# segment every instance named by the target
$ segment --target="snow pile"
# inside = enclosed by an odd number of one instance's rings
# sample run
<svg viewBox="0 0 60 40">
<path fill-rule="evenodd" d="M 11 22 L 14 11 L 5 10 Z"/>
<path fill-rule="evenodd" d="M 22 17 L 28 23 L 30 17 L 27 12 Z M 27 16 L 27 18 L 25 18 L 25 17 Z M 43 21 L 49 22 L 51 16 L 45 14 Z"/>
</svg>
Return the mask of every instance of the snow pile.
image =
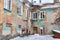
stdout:
<svg viewBox="0 0 60 40">
<path fill-rule="evenodd" d="M 42 36 L 37 34 L 33 35 L 23 37 L 19 37 L 19 36 L 13 39 L 9 39 L 12 40 L 55 40 L 53 38 L 47 35 L 43 36 L 42 34 Z"/>
</svg>

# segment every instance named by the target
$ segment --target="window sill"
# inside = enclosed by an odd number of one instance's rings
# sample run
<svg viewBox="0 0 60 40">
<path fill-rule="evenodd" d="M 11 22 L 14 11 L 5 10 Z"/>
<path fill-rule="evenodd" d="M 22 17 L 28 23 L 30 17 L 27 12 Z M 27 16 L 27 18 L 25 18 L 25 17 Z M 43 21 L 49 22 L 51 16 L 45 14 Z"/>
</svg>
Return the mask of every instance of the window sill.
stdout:
<svg viewBox="0 0 60 40">
<path fill-rule="evenodd" d="M 40 21 L 44 21 L 44 19 L 39 19 Z"/>
<path fill-rule="evenodd" d="M 32 19 L 29 20 L 32 22 L 37 22 L 37 18 L 36 20 Z"/>
<path fill-rule="evenodd" d="M 8 12 L 11 13 L 11 11 L 5 8 L 4 9 L 4 13 Z"/>
<path fill-rule="evenodd" d="M 23 15 L 18 15 L 19 17 Z"/>
<path fill-rule="evenodd" d="M 33 20 L 37 20 L 44 21 L 44 19 L 30 19 Z"/>
</svg>

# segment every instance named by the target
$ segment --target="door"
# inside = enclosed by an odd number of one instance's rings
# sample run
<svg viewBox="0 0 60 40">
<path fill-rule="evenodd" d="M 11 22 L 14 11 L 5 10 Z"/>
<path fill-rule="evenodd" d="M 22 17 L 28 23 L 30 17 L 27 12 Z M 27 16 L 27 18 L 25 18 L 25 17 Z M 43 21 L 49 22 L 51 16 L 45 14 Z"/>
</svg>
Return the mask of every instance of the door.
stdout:
<svg viewBox="0 0 60 40">
<path fill-rule="evenodd" d="M 34 35 L 36 33 L 38 33 L 38 28 L 37 27 L 33 27 L 33 31 Z"/>
</svg>

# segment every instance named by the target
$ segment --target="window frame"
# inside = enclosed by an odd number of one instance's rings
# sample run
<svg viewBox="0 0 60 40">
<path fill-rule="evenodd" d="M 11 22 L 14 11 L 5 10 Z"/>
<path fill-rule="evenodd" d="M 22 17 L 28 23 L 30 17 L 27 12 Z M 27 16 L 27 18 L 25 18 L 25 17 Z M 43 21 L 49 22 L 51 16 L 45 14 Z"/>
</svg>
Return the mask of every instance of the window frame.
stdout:
<svg viewBox="0 0 60 40">
<path fill-rule="evenodd" d="M 22 15 L 21 12 L 21 6 L 20 6 L 18 7 L 17 8 L 17 15 L 21 16 Z"/>
<path fill-rule="evenodd" d="M 12 0 L 4 0 L 4 8 L 11 11 L 12 9 Z"/>
<path fill-rule="evenodd" d="M 44 18 L 45 11 L 40 11 L 39 15 L 39 19 L 44 19 L 45 17 Z"/>
<path fill-rule="evenodd" d="M 38 14 L 39 13 L 35 12 L 31 14 L 32 16 L 30 17 L 34 20 L 36 20 L 38 18 Z M 34 19 L 34 14 L 36 17 Z M 37 13 L 37 17 L 36 15 Z"/>
</svg>

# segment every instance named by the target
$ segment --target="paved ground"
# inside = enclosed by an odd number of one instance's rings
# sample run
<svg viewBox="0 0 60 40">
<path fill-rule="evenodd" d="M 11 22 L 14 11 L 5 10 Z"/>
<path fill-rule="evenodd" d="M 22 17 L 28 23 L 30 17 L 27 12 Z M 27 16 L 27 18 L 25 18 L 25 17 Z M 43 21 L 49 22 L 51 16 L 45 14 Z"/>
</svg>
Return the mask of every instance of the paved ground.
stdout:
<svg viewBox="0 0 60 40">
<path fill-rule="evenodd" d="M 12 38 L 14 38 L 20 35 L 18 34 L 14 34 L 16 35 L 11 36 L 13 35 L 9 35 L 3 36 L 5 35 L 0 35 L 0 40 L 8 40 Z"/>
</svg>

